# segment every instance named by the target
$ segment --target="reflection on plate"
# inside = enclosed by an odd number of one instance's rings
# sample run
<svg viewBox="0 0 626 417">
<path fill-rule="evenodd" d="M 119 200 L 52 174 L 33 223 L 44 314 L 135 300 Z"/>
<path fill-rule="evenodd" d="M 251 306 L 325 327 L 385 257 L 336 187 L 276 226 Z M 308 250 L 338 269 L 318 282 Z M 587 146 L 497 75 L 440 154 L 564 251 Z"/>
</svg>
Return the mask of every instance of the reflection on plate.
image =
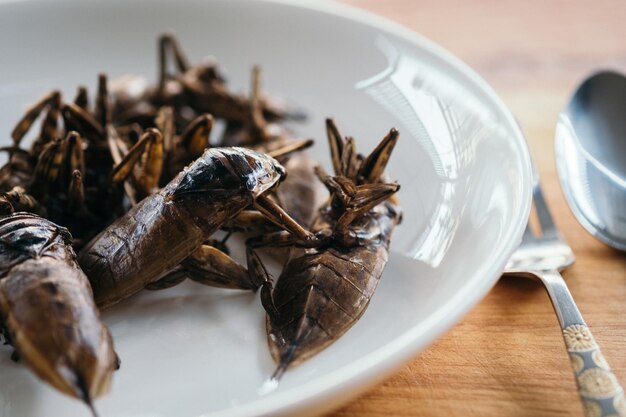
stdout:
<svg viewBox="0 0 626 417">
<path fill-rule="evenodd" d="M 97 72 L 104 71 L 114 77 L 126 73 L 152 74 L 154 68 L 156 36 L 164 30 L 175 31 L 193 61 L 213 54 L 227 71 L 230 84 L 244 91 L 252 64 L 262 64 L 266 90 L 305 106 L 310 116 L 305 124 L 292 126 L 300 135 L 319 139 L 313 153 L 329 168 L 323 120 L 334 116 L 344 133 L 358 138 L 360 151 L 367 152 L 394 125 L 402 135 L 388 168 L 388 175 L 403 185 L 399 195 L 405 216 L 392 241 L 392 256 L 371 305 L 359 323 L 330 348 L 286 374 L 277 389 L 270 392 L 261 389 L 274 368 L 265 340 L 264 313 L 256 295 L 201 287 L 190 282 L 159 293 L 144 293 L 104 313 L 123 363 L 115 378 L 112 393 L 96 403 L 103 417 L 153 417 L 310 415 L 329 411 L 390 374 L 457 321 L 488 292 L 521 237 L 530 205 L 530 169 L 526 146 L 513 118 L 482 80 L 452 56 L 421 37 L 384 20 L 333 3 L 239 0 L 168 2 L 85 2 L 66 0 L 53 3 L 35 0 L 0 4 L 0 47 L 5 61 L 0 87 L 0 135 L 8 140 L 10 130 L 25 106 L 49 89 L 59 87 L 69 94 L 77 83 L 95 84 Z M 0 408 L 2 416 L 88 416 L 88 412 L 81 404 L 54 392 L 19 365 L 11 363 L 8 349 L 0 355 L 1 379 Z"/>
</svg>

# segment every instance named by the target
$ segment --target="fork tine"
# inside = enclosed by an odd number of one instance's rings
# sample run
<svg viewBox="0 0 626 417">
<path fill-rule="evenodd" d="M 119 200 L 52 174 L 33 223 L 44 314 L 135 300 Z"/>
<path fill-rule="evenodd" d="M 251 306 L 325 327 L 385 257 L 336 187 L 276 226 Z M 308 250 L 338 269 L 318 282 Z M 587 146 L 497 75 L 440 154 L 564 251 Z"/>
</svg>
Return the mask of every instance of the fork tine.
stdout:
<svg viewBox="0 0 626 417">
<path fill-rule="evenodd" d="M 543 194 L 541 187 L 537 184 L 533 190 L 533 198 L 538 219 L 544 236 L 551 236 L 557 234 L 556 228 L 552 217 L 550 213 L 545 200 Z"/>
<path fill-rule="evenodd" d="M 549 211 L 541 189 L 539 172 L 532 158 L 530 161 L 531 165 L 533 185 L 532 194 L 533 205 L 535 209 L 542 235 L 546 237 L 559 237 L 558 231 L 557 231 L 552 217 Z M 530 219 L 524 234 L 522 242 L 527 241 L 529 237 L 534 237 L 534 235 L 529 229 Z M 519 129 L 523 130 L 519 120 L 516 119 Z M 529 234 L 530 232 L 530 236 L 526 236 Z"/>
<path fill-rule="evenodd" d="M 541 230 L 543 236 L 548 237 L 557 236 L 558 234 L 555 224 L 547 206 L 542 190 L 538 171 L 533 161 L 531 160 L 533 180 L 533 202 Z"/>
<path fill-rule="evenodd" d="M 522 240 L 520 245 L 522 245 L 527 244 L 536 239 L 536 238 L 530 226 L 530 218 L 528 222 L 523 235 Z"/>
</svg>

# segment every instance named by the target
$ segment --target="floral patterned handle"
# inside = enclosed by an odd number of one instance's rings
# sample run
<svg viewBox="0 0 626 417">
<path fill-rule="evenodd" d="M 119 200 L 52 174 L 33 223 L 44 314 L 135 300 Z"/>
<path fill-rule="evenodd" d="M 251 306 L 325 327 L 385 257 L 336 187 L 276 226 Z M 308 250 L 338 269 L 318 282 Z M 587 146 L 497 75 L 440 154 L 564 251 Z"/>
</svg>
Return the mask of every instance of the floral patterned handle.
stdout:
<svg viewBox="0 0 626 417">
<path fill-rule="evenodd" d="M 536 275 L 544 282 L 563 330 L 563 335 L 577 383 L 580 396 L 583 402 L 586 417 L 600 417 L 619 416 L 626 417 L 626 398 L 623 390 L 604 357 L 591 332 L 584 321 L 561 275 L 555 271 L 548 271 Z"/>
<path fill-rule="evenodd" d="M 584 324 L 573 324 L 563 329 L 563 336 L 569 353 L 572 366 L 575 374 L 579 392 L 583 400 L 586 417 L 617 416 L 626 416 L 626 400 L 623 390 L 603 356 L 588 327 Z"/>
</svg>

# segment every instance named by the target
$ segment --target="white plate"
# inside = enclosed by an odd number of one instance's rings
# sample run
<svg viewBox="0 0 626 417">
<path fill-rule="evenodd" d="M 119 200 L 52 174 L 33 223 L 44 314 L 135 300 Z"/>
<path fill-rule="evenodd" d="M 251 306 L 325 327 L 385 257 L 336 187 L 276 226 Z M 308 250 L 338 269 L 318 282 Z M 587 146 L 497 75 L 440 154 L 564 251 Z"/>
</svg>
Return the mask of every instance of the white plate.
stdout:
<svg viewBox="0 0 626 417">
<path fill-rule="evenodd" d="M 359 149 L 365 153 L 394 125 L 402 134 L 387 173 L 402 184 L 400 195 L 406 217 L 393 238 L 392 256 L 367 314 L 342 339 L 314 358 L 287 373 L 276 391 L 263 394 L 260 388 L 273 369 L 264 334 L 264 316 L 257 295 L 216 290 L 188 283 L 162 293 L 145 293 L 104 314 L 123 362 L 110 395 L 96 403 L 102 417 L 153 417 L 311 415 L 329 411 L 389 375 L 465 315 L 495 283 L 507 259 L 519 242 L 530 207 L 531 170 L 526 146 L 514 119 L 488 86 L 460 61 L 420 36 L 380 18 L 335 3 L 268 1 L 128 1 L 89 2 L 70 0 L 52 2 L 34 1 L 0 2 L 0 135 L 5 139 L 26 106 L 48 90 L 59 87 L 72 96 L 77 83 L 94 86 L 97 73 L 103 70 L 114 77 L 129 72 L 156 76 L 156 35 L 165 30 L 175 31 L 192 62 L 211 53 L 227 71 L 232 87 L 247 90 L 251 64 L 263 65 L 265 90 L 300 103 L 311 115 L 307 123 L 294 127 L 300 135 L 318 138 L 316 155 L 329 165 L 323 119 L 333 115 L 343 133 L 356 136 Z M 9 347 L 0 356 L 0 413 L 4 416 L 88 416 L 87 408 L 39 382 L 26 368 L 9 360 Z"/>
</svg>

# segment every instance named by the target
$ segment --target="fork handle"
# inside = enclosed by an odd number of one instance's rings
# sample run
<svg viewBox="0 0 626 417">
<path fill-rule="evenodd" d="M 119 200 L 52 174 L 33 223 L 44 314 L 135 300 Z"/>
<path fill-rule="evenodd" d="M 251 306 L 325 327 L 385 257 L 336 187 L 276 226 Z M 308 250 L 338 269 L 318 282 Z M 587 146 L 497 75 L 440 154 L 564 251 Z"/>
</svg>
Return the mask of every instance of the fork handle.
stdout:
<svg viewBox="0 0 626 417">
<path fill-rule="evenodd" d="M 624 391 L 603 356 L 591 332 L 587 326 L 570 293 L 560 273 L 555 271 L 536 273 L 537 277 L 544 283 L 561 325 L 563 335 L 577 383 L 579 394 L 583 402 L 586 417 L 622 416 L 626 417 L 626 399 L 624 395 Z"/>
</svg>

